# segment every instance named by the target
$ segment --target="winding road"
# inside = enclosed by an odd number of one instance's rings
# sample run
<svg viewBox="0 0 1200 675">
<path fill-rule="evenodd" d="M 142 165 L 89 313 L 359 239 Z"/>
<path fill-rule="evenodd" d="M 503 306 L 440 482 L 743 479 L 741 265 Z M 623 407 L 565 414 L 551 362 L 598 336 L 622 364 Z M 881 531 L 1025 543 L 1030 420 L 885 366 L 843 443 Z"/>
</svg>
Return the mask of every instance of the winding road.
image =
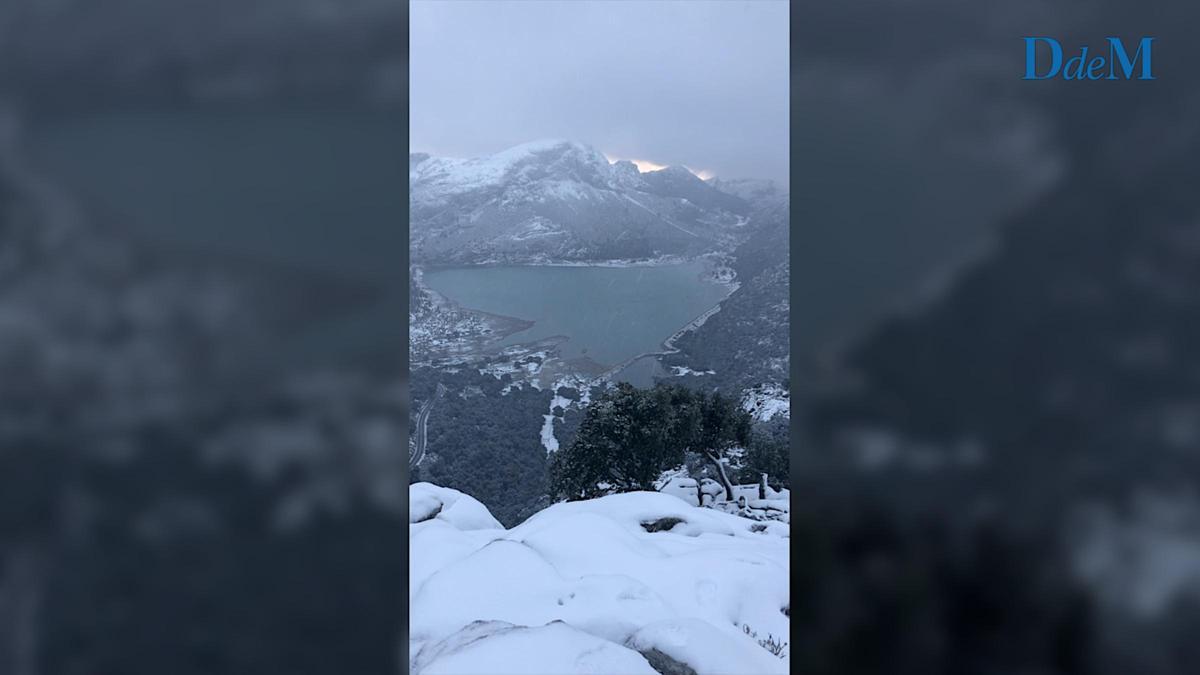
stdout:
<svg viewBox="0 0 1200 675">
<path fill-rule="evenodd" d="M 416 424 L 416 433 L 415 442 L 410 452 L 410 471 L 416 468 L 424 458 L 426 452 L 428 419 L 435 403 L 448 391 L 443 384 L 438 383 L 435 396 L 424 403 L 418 413 Z"/>
</svg>

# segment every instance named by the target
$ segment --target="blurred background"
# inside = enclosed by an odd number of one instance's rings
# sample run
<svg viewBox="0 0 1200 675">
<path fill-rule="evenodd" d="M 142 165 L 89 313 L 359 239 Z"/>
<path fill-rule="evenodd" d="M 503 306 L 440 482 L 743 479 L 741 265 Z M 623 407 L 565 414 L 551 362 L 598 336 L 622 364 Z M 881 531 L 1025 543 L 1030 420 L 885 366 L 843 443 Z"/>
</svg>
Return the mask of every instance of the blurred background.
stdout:
<svg viewBox="0 0 1200 675">
<path fill-rule="evenodd" d="M 801 673 L 1191 673 L 1200 657 L 1200 280 L 1200 58 L 1194 48 L 1200 8 L 1187 2 L 978 2 L 913 0 L 793 6 L 793 338 L 794 451 L 793 662 Z M 1154 81 L 1022 81 L 1026 35 L 1053 35 L 1072 56 L 1083 43 L 1102 50 L 1105 36 L 1154 37 Z"/>
<path fill-rule="evenodd" d="M 0 673 L 394 673 L 402 661 L 406 445 L 404 276 L 406 260 L 407 4 L 372 0 L 8 0 L 0 5 Z"/>
</svg>

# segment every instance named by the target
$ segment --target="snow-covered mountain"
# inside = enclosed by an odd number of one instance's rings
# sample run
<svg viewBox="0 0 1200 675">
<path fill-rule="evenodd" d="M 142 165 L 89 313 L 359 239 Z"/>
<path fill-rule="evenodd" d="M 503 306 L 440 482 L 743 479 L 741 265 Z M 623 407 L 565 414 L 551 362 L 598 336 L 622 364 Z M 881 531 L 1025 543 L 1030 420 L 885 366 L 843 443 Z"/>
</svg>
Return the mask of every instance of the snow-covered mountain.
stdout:
<svg viewBox="0 0 1200 675">
<path fill-rule="evenodd" d="M 413 261 L 469 263 L 491 261 L 526 262 L 550 260 L 593 260 L 699 254 L 727 247 L 745 223 L 751 206 L 741 197 L 720 191 L 680 166 L 642 174 L 630 161 L 609 162 L 602 153 L 585 144 L 562 140 L 544 140 L 523 144 L 486 157 L 459 159 L 432 157 L 422 152 L 410 155 L 411 245 Z"/>
<path fill-rule="evenodd" d="M 723 193 L 736 196 L 748 202 L 752 207 L 763 208 L 773 207 L 787 204 L 789 196 L 787 186 L 782 186 L 772 180 L 766 179 L 727 179 L 719 177 L 711 177 L 704 182 Z"/>
<path fill-rule="evenodd" d="M 479 502 L 460 492 L 426 483 L 410 485 L 410 673 L 425 675 L 437 673 L 539 673 L 566 675 L 573 673 L 757 673 L 787 673 L 791 662 L 786 643 L 790 627 L 788 525 L 777 521 L 758 521 L 688 504 L 669 493 L 637 492 L 553 505 L 506 531 Z"/>
</svg>

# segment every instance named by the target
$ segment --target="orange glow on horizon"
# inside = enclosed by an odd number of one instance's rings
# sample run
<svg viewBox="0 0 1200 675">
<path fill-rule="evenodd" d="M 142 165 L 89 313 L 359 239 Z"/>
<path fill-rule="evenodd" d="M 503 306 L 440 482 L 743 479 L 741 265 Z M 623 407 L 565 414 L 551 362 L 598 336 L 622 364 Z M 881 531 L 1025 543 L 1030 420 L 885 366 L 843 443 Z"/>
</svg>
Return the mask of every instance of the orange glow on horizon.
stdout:
<svg viewBox="0 0 1200 675">
<path fill-rule="evenodd" d="M 664 169 L 668 166 L 647 160 L 617 157 L 603 153 L 606 159 L 612 164 L 621 161 L 628 161 L 634 164 L 639 173 L 644 173 Z"/>
<path fill-rule="evenodd" d="M 605 154 L 606 159 L 611 163 L 624 160 L 633 163 L 640 173 L 644 173 L 666 169 L 668 165 L 642 159 L 626 158 L 621 158 L 615 157 Z M 697 170 L 690 167 L 686 167 L 691 172 L 703 180 L 707 180 L 715 176 L 713 172 L 706 170 Z"/>
</svg>

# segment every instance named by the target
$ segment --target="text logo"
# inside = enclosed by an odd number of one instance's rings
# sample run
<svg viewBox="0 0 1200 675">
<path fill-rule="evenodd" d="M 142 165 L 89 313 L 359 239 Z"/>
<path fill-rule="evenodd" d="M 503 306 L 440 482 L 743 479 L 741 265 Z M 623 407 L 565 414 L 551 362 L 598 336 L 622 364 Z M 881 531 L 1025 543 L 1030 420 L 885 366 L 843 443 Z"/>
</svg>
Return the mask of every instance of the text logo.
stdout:
<svg viewBox="0 0 1200 675">
<path fill-rule="evenodd" d="M 1064 60 L 1064 49 L 1057 39 L 1049 37 L 1024 37 L 1025 47 L 1025 67 L 1024 80 L 1045 80 L 1059 76 L 1065 80 L 1112 80 L 1125 79 L 1154 80 L 1152 69 L 1152 48 L 1155 37 L 1141 37 L 1131 55 L 1119 37 L 1106 37 L 1107 54 L 1099 49 L 1089 57 L 1089 46 L 1083 45 L 1076 54 Z"/>
</svg>

